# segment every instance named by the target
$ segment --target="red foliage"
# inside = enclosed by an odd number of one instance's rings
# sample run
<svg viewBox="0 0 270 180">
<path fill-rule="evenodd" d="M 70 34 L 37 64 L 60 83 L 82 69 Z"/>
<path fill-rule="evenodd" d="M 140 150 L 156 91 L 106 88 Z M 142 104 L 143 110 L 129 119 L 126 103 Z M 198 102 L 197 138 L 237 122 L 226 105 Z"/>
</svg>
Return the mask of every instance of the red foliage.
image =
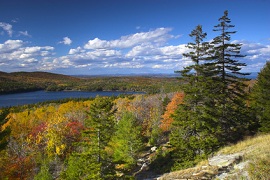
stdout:
<svg viewBox="0 0 270 180">
<path fill-rule="evenodd" d="M 77 136 L 80 135 L 81 131 L 84 127 L 82 123 L 77 121 L 73 121 L 68 123 L 67 122 L 66 128 L 67 126 L 68 132 L 69 134 L 73 136 Z"/>
<path fill-rule="evenodd" d="M 47 126 L 46 122 L 42 122 L 42 123 L 32 129 L 31 133 L 29 135 L 33 137 L 34 138 L 36 138 L 38 134 L 41 134 L 46 130 Z"/>
<path fill-rule="evenodd" d="M 3 175 L 9 179 L 15 179 L 13 180 L 20 179 L 28 179 L 32 178 L 34 171 L 34 169 L 35 165 L 36 165 L 31 156 L 27 156 L 25 157 L 11 157 L 9 162 L 6 165 L 4 170 Z"/>
</svg>

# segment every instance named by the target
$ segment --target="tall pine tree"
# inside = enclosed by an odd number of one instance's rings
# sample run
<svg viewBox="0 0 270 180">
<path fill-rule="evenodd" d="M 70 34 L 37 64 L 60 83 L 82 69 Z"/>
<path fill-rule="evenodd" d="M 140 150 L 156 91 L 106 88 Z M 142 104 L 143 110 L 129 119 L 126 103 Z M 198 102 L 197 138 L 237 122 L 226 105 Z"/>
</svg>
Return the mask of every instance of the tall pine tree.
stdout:
<svg viewBox="0 0 270 180">
<path fill-rule="evenodd" d="M 184 70 L 178 71 L 186 85 L 183 85 L 183 90 L 185 94 L 184 102 L 179 105 L 177 110 L 173 116 L 174 120 L 170 137 L 170 142 L 174 147 L 173 157 L 175 162 L 174 169 L 185 168 L 192 165 L 214 151 L 218 146 L 218 141 L 214 134 L 216 123 L 211 121 L 212 119 L 207 118 L 205 105 L 209 95 L 209 91 L 208 86 L 212 83 L 211 78 L 207 77 L 207 72 L 210 66 L 205 66 L 205 64 L 209 58 L 208 54 L 209 52 L 209 44 L 203 41 L 206 37 L 206 33 L 203 32 L 201 24 L 199 25 L 191 32 L 190 37 L 194 39 L 194 42 L 188 44 L 187 46 L 190 50 L 190 52 L 182 55 L 192 60 L 193 64 L 184 68 Z"/>
<path fill-rule="evenodd" d="M 235 27 L 231 25 L 231 21 L 228 15 L 228 11 L 226 10 L 221 18 L 219 18 L 219 24 L 215 25 L 213 30 L 220 33 L 219 35 L 215 37 L 211 43 L 213 49 L 212 53 L 212 63 L 210 63 L 214 69 L 212 69 L 212 76 L 214 81 L 216 85 L 211 94 L 215 94 L 214 101 L 214 106 L 212 110 L 210 108 L 210 116 L 218 120 L 222 129 L 222 133 L 220 135 L 221 141 L 235 141 L 240 139 L 244 131 L 249 125 L 248 119 L 246 118 L 248 115 L 248 109 L 246 106 L 246 93 L 244 90 L 246 86 L 244 83 L 245 79 L 245 75 L 248 75 L 248 73 L 242 73 L 241 70 L 247 64 L 239 62 L 240 57 L 241 58 L 245 56 L 240 54 L 241 44 L 231 42 L 231 36 L 237 32 L 230 29 Z"/>
<path fill-rule="evenodd" d="M 251 123 L 249 118 L 250 111 L 246 104 L 247 96 L 244 90 L 245 86 L 244 82 L 248 73 L 242 73 L 241 68 L 247 64 L 238 61 L 244 56 L 240 54 L 241 44 L 231 42 L 231 35 L 237 32 L 229 30 L 235 26 L 231 25 L 228 16 L 228 11 L 225 11 L 223 16 L 219 20 L 219 24 L 215 26 L 213 30 L 221 33 L 210 43 L 202 42 L 206 36 L 200 25 L 193 30 L 190 35 L 195 41 L 187 45 L 191 52 L 182 55 L 193 61 L 193 64 L 180 71 L 182 78 L 186 84 L 182 87 L 185 93 L 184 103 L 180 104 L 174 115 L 174 121 L 170 137 L 170 141 L 174 148 L 174 153 L 175 167 L 181 168 L 193 165 L 198 160 L 205 157 L 222 145 L 231 142 L 239 140 L 248 129 Z"/>
</svg>

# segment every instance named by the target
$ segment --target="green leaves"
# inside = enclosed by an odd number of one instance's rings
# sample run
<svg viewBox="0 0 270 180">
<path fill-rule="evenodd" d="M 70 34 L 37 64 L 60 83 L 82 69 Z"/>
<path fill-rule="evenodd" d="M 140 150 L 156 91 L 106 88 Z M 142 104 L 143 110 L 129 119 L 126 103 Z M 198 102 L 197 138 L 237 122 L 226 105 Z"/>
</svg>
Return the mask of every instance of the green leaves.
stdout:
<svg viewBox="0 0 270 180">
<path fill-rule="evenodd" d="M 85 124 L 86 128 L 82 133 L 82 141 L 77 145 L 78 152 L 74 152 L 69 158 L 67 164 L 67 170 L 63 173 L 63 177 L 67 179 L 105 179 L 109 176 L 113 176 L 113 171 L 111 168 L 111 163 L 109 155 L 106 150 L 109 142 L 114 131 L 114 124 L 115 126 L 114 117 L 114 112 L 113 106 L 112 99 L 108 97 L 96 97 L 94 101 L 91 104 L 91 106 L 88 112 L 88 119 L 85 120 Z"/>
<path fill-rule="evenodd" d="M 252 90 L 251 94 L 252 102 L 251 104 L 257 115 L 257 118 L 259 122 L 260 126 L 260 131 L 265 132 L 265 133 L 270 132 L 270 95 L 269 97 L 270 91 L 270 63 L 268 60 L 265 65 L 264 67 L 258 75 L 257 82 Z"/>
<path fill-rule="evenodd" d="M 136 126 L 135 123 L 135 116 L 130 112 L 123 112 L 122 118 L 121 118 L 116 126 L 116 130 L 115 134 L 112 139 L 111 143 L 110 143 L 113 150 L 113 157 L 115 162 L 120 164 L 124 163 L 127 168 L 134 166 L 136 163 L 137 152 L 142 148 L 141 131 L 140 127 Z"/>
</svg>

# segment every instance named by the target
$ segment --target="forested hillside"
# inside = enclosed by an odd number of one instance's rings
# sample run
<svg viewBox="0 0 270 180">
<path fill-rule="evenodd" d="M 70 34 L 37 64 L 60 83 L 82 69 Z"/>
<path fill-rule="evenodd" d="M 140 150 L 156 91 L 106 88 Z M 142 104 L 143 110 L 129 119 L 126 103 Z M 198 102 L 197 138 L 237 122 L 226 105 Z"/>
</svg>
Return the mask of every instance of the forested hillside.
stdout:
<svg viewBox="0 0 270 180">
<path fill-rule="evenodd" d="M 63 87 L 67 88 L 76 85 L 80 80 L 76 78 L 69 76 L 44 72 L 18 72 L 10 73 L 0 72 L 0 93 L 12 93 L 29 91 L 42 90 L 53 88 L 58 89 L 65 89 L 61 87 Z"/>
<path fill-rule="evenodd" d="M 18 72 L 10 73 L 0 72 L 0 94 L 21 92 L 41 90 L 54 91 L 72 90 L 89 91 L 114 91 L 118 90 L 123 91 L 142 91 L 148 93 L 171 92 L 179 90 L 180 85 L 178 79 L 173 77 L 169 77 L 137 76 L 125 76 L 109 77 L 105 76 L 91 77 L 76 77 L 50 73 L 44 72 Z"/>
</svg>

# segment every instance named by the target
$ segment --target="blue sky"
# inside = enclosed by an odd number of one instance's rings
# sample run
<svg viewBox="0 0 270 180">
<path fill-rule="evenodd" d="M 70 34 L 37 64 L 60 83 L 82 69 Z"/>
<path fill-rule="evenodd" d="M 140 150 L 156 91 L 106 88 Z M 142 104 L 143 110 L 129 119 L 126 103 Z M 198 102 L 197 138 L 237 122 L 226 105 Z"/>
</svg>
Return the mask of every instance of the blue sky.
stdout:
<svg viewBox="0 0 270 180">
<path fill-rule="evenodd" d="M 81 74 L 95 75 L 112 74 L 159 73 L 172 73 L 192 63 L 187 59 L 183 58 L 182 54 L 187 52 L 186 44 L 193 41 L 189 36 L 190 32 L 199 24 L 203 25 L 203 29 L 208 35 L 206 41 L 210 41 L 219 34 L 212 31 L 214 26 L 218 24 L 218 20 L 223 14 L 224 10 L 227 10 L 237 33 L 232 36 L 232 41 L 242 43 L 242 54 L 247 55 L 241 61 L 247 64 L 242 71 L 249 72 L 258 72 L 270 57 L 270 0 L 265 0 L 0 0 L 0 71 L 10 72 L 19 71 L 45 71 L 72 75 Z"/>
</svg>

